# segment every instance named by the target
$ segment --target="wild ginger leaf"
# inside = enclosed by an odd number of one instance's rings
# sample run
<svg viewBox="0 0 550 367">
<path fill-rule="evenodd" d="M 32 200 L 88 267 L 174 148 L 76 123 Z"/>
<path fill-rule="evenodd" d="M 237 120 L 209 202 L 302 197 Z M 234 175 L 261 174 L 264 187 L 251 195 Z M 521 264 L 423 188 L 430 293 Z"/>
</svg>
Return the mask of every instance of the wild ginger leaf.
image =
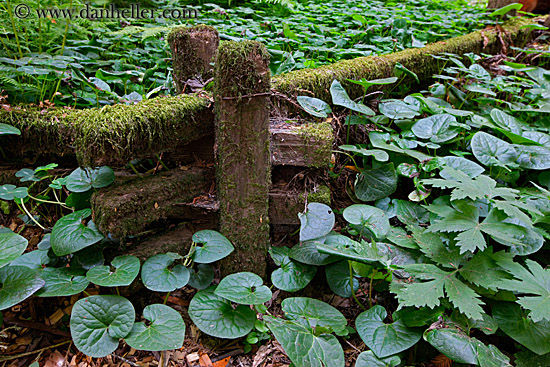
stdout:
<svg viewBox="0 0 550 367">
<path fill-rule="evenodd" d="M 516 292 L 520 294 L 533 294 L 537 296 L 524 296 L 519 298 L 517 303 L 526 309 L 531 311 L 529 316 L 534 322 L 538 322 L 542 320 L 550 321 L 550 269 L 544 269 L 541 265 L 534 261 L 530 260 L 526 260 L 527 269 L 516 263 L 501 263 L 505 270 L 509 272 L 513 275 L 515 279 L 501 280 L 498 284 L 499 288 Z"/>
</svg>

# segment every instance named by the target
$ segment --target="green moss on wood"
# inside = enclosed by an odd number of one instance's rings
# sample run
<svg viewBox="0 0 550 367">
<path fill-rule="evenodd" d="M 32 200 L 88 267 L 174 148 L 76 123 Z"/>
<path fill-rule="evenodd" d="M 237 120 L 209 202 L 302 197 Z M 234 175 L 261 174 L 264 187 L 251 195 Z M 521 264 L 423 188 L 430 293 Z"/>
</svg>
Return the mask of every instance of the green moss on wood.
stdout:
<svg viewBox="0 0 550 367">
<path fill-rule="evenodd" d="M 102 190 L 94 194 L 91 201 L 92 205 L 94 221 L 100 231 L 106 234 L 110 233 L 113 237 L 122 239 L 128 236 L 135 236 L 153 227 L 163 220 L 179 217 L 187 208 L 183 204 L 192 202 L 194 198 L 206 192 L 212 184 L 213 174 L 211 170 L 194 169 L 189 171 L 172 170 L 164 173 L 124 182 Z"/>
<path fill-rule="evenodd" d="M 60 155 L 75 151 L 81 165 L 93 165 L 98 162 L 126 162 L 132 159 L 154 154 L 172 147 L 176 144 L 190 142 L 205 134 L 205 116 L 209 113 L 207 108 L 209 101 L 205 98 L 192 95 L 184 95 L 173 97 L 163 97 L 146 100 L 134 105 L 117 105 L 81 110 L 70 110 L 59 108 L 49 109 L 44 112 L 32 107 L 25 107 L 8 112 L 0 110 L 0 122 L 15 126 L 22 131 L 22 137 L 9 140 L 4 138 L 7 154 L 18 154 L 22 151 L 32 151 L 42 153 L 56 153 Z"/>
<path fill-rule="evenodd" d="M 218 51 L 218 55 L 215 67 L 215 75 L 221 75 L 232 83 L 228 83 L 223 80 L 215 79 L 214 94 L 223 97 L 242 97 L 240 96 L 264 92 L 269 89 L 270 81 L 270 72 L 259 72 L 255 69 L 254 64 L 247 59 L 251 54 L 268 64 L 270 56 L 265 47 L 260 43 L 256 41 L 245 40 L 240 42 L 222 42 Z"/>
<path fill-rule="evenodd" d="M 450 53 L 461 55 L 471 52 L 478 53 L 496 53 L 501 51 L 502 45 L 499 36 L 499 31 L 495 28 L 473 32 L 469 34 L 428 45 L 423 48 L 410 49 L 386 55 L 363 57 L 350 60 L 343 60 L 333 64 L 314 69 L 306 69 L 290 72 L 273 78 L 272 83 L 273 89 L 288 95 L 296 95 L 297 91 L 304 90 L 312 92 L 316 97 L 330 102 L 330 85 L 334 79 L 339 80 L 345 87 L 351 98 L 356 98 L 362 95 L 363 91 L 361 86 L 346 81 L 346 79 L 358 79 L 365 78 L 369 80 L 393 76 L 393 68 L 398 62 L 416 73 L 421 80 L 426 80 L 439 72 L 442 66 L 431 55 Z M 516 18 L 506 22 L 502 26 L 501 38 L 507 43 L 506 47 L 509 49 L 510 43 L 521 45 L 525 42 L 529 34 L 529 29 L 521 29 L 521 26 L 532 23 L 532 20 L 524 18 Z"/>
<path fill-rule="evenodd" d="M 268 200 L 270 180 L 269 97 L 266 93 L 270 90 L 269 56 L 264 46 L 256 41 L 245 41 L 241 42 L 223 42 L 218 50 L 215 66 L 215 94 L 217 118 L 216 123 L 217 167 L 217 192 L 220 203 L 220 231 L 234 243 L 236 251 L 222 262 L 222 272 L 226 274 L 241 271 L 250 271 L 265 276 L 266 266 L 266 254 L 269 243 Z"/>
<path fill-rule="evenodd" d="M 319 185 L 316 189 L 315 191 L 308 193 L 307 200 L 309 203 L 314 202 L 321 203 L 325 204 L 329 206 L 331 205 L 331 196 L 330 189 L 328 186 L 324 185 Z"/>
<path fill-rule="evenodd" d="M 298 131 L 304 142 L 304 149 L 303 153 L 305 161 L 312 162 L 312 167 L 318 167 L 316 168 L 327 167 L 330 163 L 332 151 L 332 146 L 334 138 L 333 131 L 331 124 L 326 122 L 321 123 L 311 123 L 303 126 Z"/>
<path fill-rule="evenodd" d="M 214 27 L 202 24 L 189 27 L 176 27 L 169 33 L 167 38 L 171 48 L 174 74 L 174 78 L 178 92 L 181 93 L 185 87 L 185 83 L 192 78 L 201 77 L 205 80 L 209 79 L 212 75 L 210 63 L 214 55 L 219 43 L 219 36 L 217 31 Z"/>
</svg>

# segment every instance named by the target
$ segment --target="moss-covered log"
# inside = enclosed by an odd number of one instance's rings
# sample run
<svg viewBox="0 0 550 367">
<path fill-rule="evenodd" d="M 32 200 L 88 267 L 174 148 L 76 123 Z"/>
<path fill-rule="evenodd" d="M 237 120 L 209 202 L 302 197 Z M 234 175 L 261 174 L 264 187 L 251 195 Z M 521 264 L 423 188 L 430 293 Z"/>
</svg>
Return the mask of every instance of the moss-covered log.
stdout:
<svg viewBox="0 0 550 367">
<path fill-rule="evenodd" d="M 42 110 L 31 107 L 15 108 L 9 112 L 0 109 L 0 122 L 15 126 L 22 131 L 22 136 L 0 136 L 0 145 L 7 157 L 35 156 L 39 154 L 63 156 L 76 154 L 81 166 L 109 164 L 114 166 L 124 164 L 133 159 L 149 157 L 170 149 L 176 145 L 192 141 L 212 133 L 213 115 L 209 99 L 193 95 L 183 95 L 174 97 L 161 97 L 143 101 L 134 105 L 126 105 L 122 104 L 82 110 L 72 110 L 56 108 Z"/>
<path fill-rule="evenodd" d="M 197 25 L 192 27 L 178 27 L 172 30 L 168 36 L 168 40 L 172 54 L 174 75 L 174 79 L 178 93 L 186 92 L 186 87 L 188 80 L 196 78 L 201 79 L 204 81 L 212 77 L 212 68 L 211 63 L 219 45 L 219 36 L 217 30 L 213 27 L 205 25 Z"/>
<path fill-rule="evenodd" d="M 270 89 L 269 55 L 263 45 L 254 41 L 224 42 L 218 50 L 215 66 L 216 135 L 217 153 L 217 192 L 220 203 L 220 231 L 234 244 L 236 251 L 222 262 L 222 273 L 228 274 L 240 271 L 251 271 L 265 278 L 266 272 L 266 254 L 270 242 L 268 216 L 268 196 L 270 181 L 269 93 Z"/>
<path fill-rule="evenodd" d="M 137 177 L 131 178 L 124 176 L 123 180 L 110 187 L 102 189 L 91 198 L 95 223 L 102 232 L 118 239 L 123 239 L 128 236 L 138 236 L 152 229 L 162 229 L 168 224 L 191 221 L 214 223 L 209 229 L 216 229 L 218 223 L 219 203 L 215 197 L 209 195 L 214 179 L 213 169 L 192 168 L 187 171 L 177 169 L 164 173 L 141 178 Z M 297 215 L 304 210 L 306 201 L 330 204 L 330 189 L 322 184 L 310 190 L 296 188 L 292 190 L 280 185 L 269 190 L 269 223 L 276 229 L 281 226 L 300 224 Z"/>
<path fill-rule="evenodd" d="M 506 43 L 506 49 L 510 49 L 510 44 L 521 45 L 526 41 L 530 31 L 521 27 L 534 21 L 523 18 L 516 18 L 506 22 L 500 27 L 495 27 L 473 32 L 469 34 L 428 45 L 422 48 L 409 49 L 387 55 L 363 57 L 341 61 L 314 69 L 306 69 L 290 72 L 273 78 L 272 85 L 275 90 L 289 96 L 304 95 L 307 90 L 316 97 L 326 101 L 331 101 L 329 89 L 334 79 L 339 80 L 347 90 L 351 98 L 356 98 L 362 95 L 363 91 L 361 86 L 349 82 L 345 79 L 357 79 L 365 78 L 369 80 L 393 76 L 393 68 L 398 62 L 416 73 L 421 81 L 427 81 L 435 74 L 440 72 L 442 64 L 431 56 L 446 53 L 461 55 L 471 52 L 495 54 L 503 50 L 502 42 Z"/>
<path fill-rule="evenodd" d="M 174 170 L 141 179 L 137 178 L 100 191 L 91 198 L 94 221 L 102 233 L 110 233 L 113 237 L 121 239 L 127 236 L 136 236 L 158 225 L 164 221 L 177 219 L 200 218 L 203 212 L 195 210 L 187 204 L 193 202 L 193 198 L 208 192 L 214 181 L 214 174 L 213 170 L 193 168 L 187 171 Z"/>
</svg>

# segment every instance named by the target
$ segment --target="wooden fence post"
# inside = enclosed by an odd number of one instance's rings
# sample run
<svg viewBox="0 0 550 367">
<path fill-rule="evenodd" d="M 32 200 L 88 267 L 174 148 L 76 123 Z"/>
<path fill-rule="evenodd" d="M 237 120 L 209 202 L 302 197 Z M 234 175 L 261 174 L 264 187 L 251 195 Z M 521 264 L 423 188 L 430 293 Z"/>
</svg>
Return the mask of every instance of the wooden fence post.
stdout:
<svg viewBox="0 0 550 367">
<path fill-rule="evenodd" d="M 220 202 L 220 230 L 235 246 L 235 252 L 221 262 L 221 270 L 224 275 L 241 271 L 253 272 L 265 278 L 266 274 L 266 257 L 270 239 L 268 216 L 268 198 L 270 182 L 269 96 L 270 88 L 269 54 L 261 43 L 254 41 L 231 42 L 223 42 L 218 50 L 215 66 L 215 88 L 214 92 L 217 117 L 216 126 L 217 195 Z"/>
<path fill-rule="evenodd" d="M 178 94 L 184 92 L 192 92 L 191 88 L 187 88 L 188 83 L 193 79 L 197 79 L 197 82 L 203 82 L 212 77 L 213 72 L 211 64 L 219 45 L 219 36 L 217 31 L 214 27 L 203 25 L 198 25 L 191 27 L 179 27 L 172 30 L 168 36 L 168 41 L 170 45 L 173 59 L 174 80 Z"/>
</svg>

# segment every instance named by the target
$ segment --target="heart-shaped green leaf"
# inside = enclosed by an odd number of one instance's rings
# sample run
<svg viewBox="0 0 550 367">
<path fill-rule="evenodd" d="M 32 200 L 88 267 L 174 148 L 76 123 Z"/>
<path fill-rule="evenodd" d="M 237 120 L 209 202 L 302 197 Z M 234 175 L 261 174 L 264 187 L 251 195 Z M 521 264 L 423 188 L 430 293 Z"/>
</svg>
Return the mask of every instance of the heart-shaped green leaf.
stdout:
<svg viewBox="0 0 550 367">
<path fill-rule="evenodd" d="M 231 301 L 235 303 L 249 305 L 262 304 L 269 301 L 272 296 L 272 294 L 269 288 L 263 284 L 263 280 L 256 274 L 248 272 L 241 272 L 233 274 L 227 276 L 221 280 L 215 291 L 215 295 Z"/>
<path fill-rule="evenodd" d="M 317 249 L 322 253 L 334 255 L 343 258 L 364 263 L 370 264 L 375 262 L 384 263 L 388 260 L 387 251 L 387 245 L 382 243 L 369 243 L 365 241 L 358 242 L 353 240 L 348 237 L 341 235 L 330 235 L 325 239 L 324 243 L 316 242 Z"/>
<path fill-rule="evenodd" d="M 373 156 L 377 161 L 384 162 L 388 161 L 389 157 L 388 153 L 382 150 L 378 149 L 367 149 L 363 148 L 353 145 L 340 145 L 339 148 L 345 151 L 348 151 L 356 153 L 363 157 L 367 157 Z"/>
<path fill-rule="evenodd" d="M 448 328 L 434 329 L 428 329 L 424 334 L 424 339 L 439 351 L 454 361 L 461 363 L 477 365 L 478 364 L 477 351 L 477 343 L 479 343 L 478 339 L 471 338 L 458 328 L 454 327 L 446 327 Z"/>
<path fill-rule="evenodd" d="M 170 252 L 165 254 L 160 254 L 153 256 L 146 260 L 141 269 L 141 277 L 144 284 L 150 290 L 161 292 L 170 292 L 183 287 L 188 283 L 190 276 L 190 272 L 186 267 L 181 264 L 173 265 L 174 261 L 181 259 L 182 255 Z"/>
<path fill-rule="evenodd" d="M 190 277 L 188 285 L 199 290 L 207 288 L 212 282 L 214 278 L 214 271 L 210 265 L 206 264 L 198 264 L 196 270 L 190 268 Z"/>
<path fill-rule="evenodd" d="M 305 213 L 299 213 L 298 215 L 301 224 L 300 231 L 300 241 L 306 241 L 324 236 L 330 232 L 335 224 L 335 217 L 333 212 L 330 207 L 324 204 L 315 202 L 307 204 L 307 209 Z"/>
<path fill-rule="evenodd" d="M 384 85 L 391 84 L 395 83 L 398 79 L 397 77 L 390 77 L 388 78 L 368 80 L 364 78 L 357 80 L 346 79 L 350 82 L 361 85 L 362 86 L 366 89 L 373 85 Z"/>
<path fill-rule="evenodd" d="M 504 165 L 515 162 L 517 160 L 518 154 L 512 145 L 487 133 L 479 131 L 472 137 L 471 144 L 472 151 L 478 161 L 487 166 Z"/>
<path fill-rule="evenodd" d="M 265 317 L 267 325 L 277 340 L 283 347 L 288 356 L 296 366 L 321 367 L 340 367 L 345 365 L 343 349 L 337 338 L 333 335 L 325 333 L 318 335 L 309 327 L 292 320 L 283 320 L 271 317 Z"/>
<path fill-rule="evenodd" d="M 538 170 L 546 170 L 550 169 L 550 149 L 547 147 L 537 146 L 517 145 L 513 145 L 518 153 L 517 163 L 518 163 L 520 167 L 529 169 Z"/>
<path fill-rule="evenodd" d="M 126 343 L 135 349 L 149 351 L 161 351 L 181 348 L 183 344 L 185 332 L 185 325 L 180 313 L 168 306 L 160 304 L 152 304 L 144 308 L 143 313 L 143 317 L 151 322 L 147 324 L 143 322 L 135 322 L 130 332 L 125 338 Z"/>
<path fill-rule="evenodd" d="M 345 107 L 353 111 L 361 113 L 368 116 L 374 116 L 375 114 L 373 110 L 361 103 L 354 102 L 349 96 L 341 84 L 336 80 L 334 80 L 331 86 L 330 91 L 332 98 L 333 104 Z"/>
<path fill-rule="evenodd" d="M 530 350 L 540 355 L 550 353 L 550 322 L 545 320 L 537 322 L 533 322 L 521 308 L 518 304 L 512 303 L 497 303 L 492 307 L 493 317 L 498 324 L 499 328 L 505 332 L 510 337 Z"/>
<path fill-rule="evenodd" d="M 490 113 L 491 118 L 495 124 L 515 134 L 520 135 L 522 134 L 522 130 L 521 125 L 522 125 L 517 119 L 510 115 L 498 109 L 493 109 Z"/>
<path fill-rule="evenodd" d="M 45 283 L 40 277 L 38 272 L 27 267 L 21 266 L 9 266 L 7 267 L 0 268 L 0 310 L 7 309 L 21 302 L 39 290 Z"/>
<path fill-rule="evenodd" d="M 401 365 L 401 359 L 397 356 L 393 356 L 381 359 L 377 358 L 371 350 L 360 353 L 356 361 L 355 367 L 395 367 Z"/>
<path fill-rule="evenodd" d="M 8 264 L 19 257 L 25 250 L 27 248 L 28 242 L 25 238 L 11 231 L 0 233 L 0 268 Z"/>
<path fill-rule="evenodd" d="M 91 216 L 91 209 L 85 209 L 67 215 L 59 219 L 54 226 L 51 235 L 51 245 L 54 252 L 57 256 L 62 256 L 70 254 L 101 241 L 104 237 L 97 229 L 94 223 L 90 221 L 87 226 L 83 224 L 83 220 Z"/>
<path fill-rule="evenodd" d="M 391 100 L 387 101 L 384 101 L 378 106 L 381 113 L 391 119 L 410 119 L 415 117 L 420 114 L 419 108 L 413 105 L 408 104 L 402 101 Z"/>
<path fill-rule="evenodd" d="M 66 186 L 69 191 L 77 193 L 85 192 L 93 188 L 97 189 L 108 186 L 115 181 L 114 171 L 110 168 L 105 166 L 103 167 L 98 167 L 94 169 L 88 168 L 83 169 L 79 168 L 75 169 L 70 175 L 66 177 Z"/>
<path fill-rule="evenodd" d="M 381 305 L 377 305 L 359 315 L 356 320 L 356 328 L 361 338 L 377 357 L 382 358 L 396 354 L 409 348 L 416 344 L 422 336 L 422 330 L 418 329 L 408 328 L 399 317 L 399 312 L 393 313 L 393 324 L 386 324 L 383 322 L 387 315 L 386 310 Z"/>
<path fill-rule="evenodd" d="M 453 125 L 457 123 L 456 118 L 449 114 L 436 114 L 419 120 L 412 126 L 412 130 L 415 135 L 420 138 L 429 140 L 435 143 L 442 143 L 452 139 L 458 135 L 458 130 Z"/>
<path fill-rule="evenodd" d="M 15 198 L 19 199 L 23 199 L 27 197 L 28 195 L 28 188 L 26 187 L 17 187 L 11 184 L 8 184 L 0 186 L 0 199 L 5 200 L 14 200 Z"/>
<path fill-rule="evenodd" d="M 318 239 L 309 241 L 301 242 L 292 247 L 288 255 L 292 259 L 305 264 L 318 266 L 322 265 L 326 265 L 340 260 L 338 257 L 322 254 L 318 251 L 315 242 L 323 242 L 324 238 L 320 238 Z"/>
<path fill-rule="evenodd" d="M 304 110 L 312 116 L 325 118 L 328 117 L 328 113 L 332 112 L 330 105 L 323 101 L 319 99 L 305 96 L 298 96 L 297 101 Z"/>
<path fill-rule="evenodd" d="M 13 126 L 2 123 L 0 123 L 0 135 L 21 135 L 21 131 Z"/>
<path fill-rule="evenodd" d="M 42 271 L 41 276 L 45 282 L 44 287 L 37 292 L 37 295 L 41 297 L 53 297 L 68 296 L 80 293 L 86 289 L 90 282 L 88 281 L 83 273 L 74 270 L 70 268 L 46 268 Z"/>
<path fill-rule="evenodd" d="M 343 213 L 344 219 L 350 223 L 356 225 L 356 229 L 360 232 L 364 229 L 373 234 L 376 239 L 383 240 L 387 235 L 390 229 L 389 219 L 387 217 L 384 211 L 376 207 L 362 204 L 355 204 L 346 208 Z"/>
<path fill-rule="evenodd" d="M 448 156 L 443 158 L 445 162 L 444 167 L 450 167 L 458 171 L 460 171 L 472 178 L 479 176 L 480 174 L 484 172 L 484 168 L 478 164 L 472 161 L 462 157 Z M 454 178 L 451 173 L 447 170 L 444 169 L 440 171 L 440 176 L 444 178 L 449 180 L 453 180 Z"/>
<path fill-rule="evenodd" d="M 271 277 L 273 285 L 282 290 L 290 292 L 294 292 L 302 289 L 308 285 L 316 274 L 317 268 L 314 266 L 303 264 L 299 262 L 291 260 L 288 255 L 290 250 L 287 248 L 271 248 L 269 251 L 276 264 L 281 267 L 272 272 Z"/>
<path fill-rule="evenodd" d="M 363 201 L 374 201 L 388 196 L 395 192 L 397 187 L 397 174 L 393 163 L 389 163 L 378 168 L 367 170 L 363 170 L 357 177 L 355 183 L 355 193 L 358 198 Z"/>
<path fill-rule="evenodd" d="M 109 287 L 124 286 L 130 285 L 137 276 L 140 268 L 140 262 L 137 257 L 129 255 L 118 256 L 113 259 L 110 265 L 115 268 L 112 272 L 110 266 L 97 266 L 90 269 L 86 275 L 87 279 L 97 285 Z"/>
<path fill-rule="evenodd" d="M 229 240 L 219 232 L 211 230 L 204 230 L 194 233 L 192 241 L 197 244 L 193 256 L 193 260 L 197 263 L 205 263 L 205 264 L 214 262 L 224 258 L 233 252 L 234 248 Z M 202 243 L 202 246 L 198 245 Z"/>
<path fill-rule="evenodd" d="M 189 315 L 191 319 L 200 330 L 209 335 L 221 338 L 239 338 L 249 333 L 254 327 L 256 316 L 255 312 L 247 306 L 241 305 L 233 308 L 231 302 L 223 298 L 216 296 L 214 292 L 216 287 L 212 286 L 204 290 L 198 291 L 190 302 L 189 309 Z"/>
<path fill-rule="evenodd" d="M 325 273 L 328 285 L 333 292 L 337 295 L 341 297 L 352 297 L 352 289 L 350 285 L 350 269 L 348 260 L 344 260 L 325 266 Z M 352 277 L 353 283 L 353 290 L 357 291 L 359 287 L 359 281 L 354 277 Z"/>
<path fill-rule="evenodd" d="M 83 353 L 91 357 L 100 358 L 108 355 L 115 351 L 119 343 L 119 339 L 127 336 L 134 325 L 135 315 L 135 311 L 133 305 L 124 297 L 112 295 L 97 295 L 81 299 L 76 302 L 73 307 L 70 320 L 71 336 L 76 347 Z"/>
<path fill-rule="evenodd" d="M 340 311 L 326 303 L 315 299 L 304 297 L 294 297 L 292 298 L 286 298 L 281 305 L 286 318 L 289 319 L 298 321 L 302 320 L 307 321 L 305 325 L 309 325 L 312 329 L 317 327 L 328 328 L 337 333 L 343 331 L 347 325 L 347 321 Z"/>
<path fill-rule="evenodd" d="M 99 243 L 98 245 L 90 246 L 83 249 L 73 254 L 72 258 L 70 260 L 70 267 L 80 268 L 85 270 L 89 270 L 95 267 L 104 265 L 104 259 L 103 254 L 100 248 L 97 248 L 101 245 Z"/>
<path fill-rule="evenodd" d="M 38 271 L 42 271 L 44 265 L 50 264 L 51 260 L 48 254 L 48 250 L 36 250 L 34 251 L 28 252 L 19 257 L 10 263 L 11 266 L 24 266 Z"/>
</svg>

